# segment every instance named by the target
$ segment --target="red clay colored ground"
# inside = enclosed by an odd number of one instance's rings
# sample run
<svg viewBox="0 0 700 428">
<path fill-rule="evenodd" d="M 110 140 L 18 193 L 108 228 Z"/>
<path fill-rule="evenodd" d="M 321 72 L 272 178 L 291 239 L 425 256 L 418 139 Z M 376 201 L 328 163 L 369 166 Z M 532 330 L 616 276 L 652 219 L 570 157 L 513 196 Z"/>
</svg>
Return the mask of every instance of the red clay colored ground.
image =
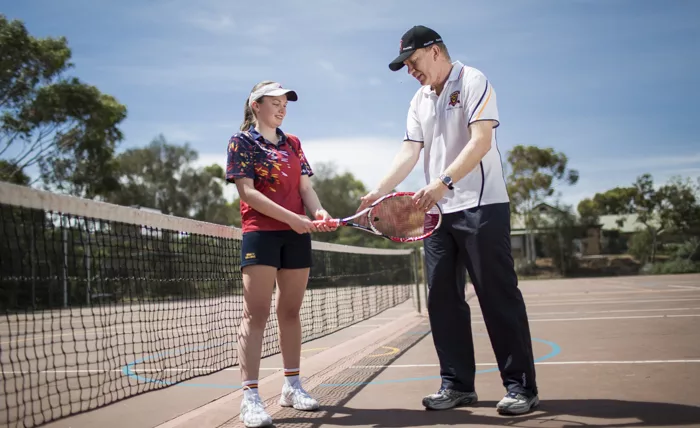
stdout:
<svg viewBox="0 0 700 428">
<path fill-rule="evenodd" d="M 437 389 L 439 383 L 437 361 L 425 312 L 419 316 L 410 302 L 388 311 L 375 318 L 332 336 L 307 344 L 302 370 L 309 391 L 321 401 L 322 410 L 311 413 L 279 408 L 276 404 L 282 379 L 278 370 L 268 370 L 266 378 L 261 381 L 261 393 L 268 401 L 276 427 L 408 427 L 441 426 L 488 427 L 492 426 L 549 427 L 603 426 L 608 427 L 657 427 L 700 426 L 700 275 L 628 277 L 567 280 L 523 281 L 521 285 L 528 307 L 536 356 L 541 405 L 536 411 L 524 416 L 498 416 L 494 406 L 504 393 L 476 299 L 470 299 L 478 367 L 477 388 L 481 402 L 475 406 L 443 411 L 425 411 L 421 405 L 421 397 Z M 175 386 L 127 400 L 106 408 L 46 425 L 52 427 L 195 427 L 205 428 L 242 426 L 238 420 L 239 391 Z M 199 384 L 237 384 L 238 371 L 230 370 L 193 381 Z M 280 368 L 279 355 L 265 360 L 264 368 Z M 357 346 L 352 352 L 342 347 Z"/>
</svg>

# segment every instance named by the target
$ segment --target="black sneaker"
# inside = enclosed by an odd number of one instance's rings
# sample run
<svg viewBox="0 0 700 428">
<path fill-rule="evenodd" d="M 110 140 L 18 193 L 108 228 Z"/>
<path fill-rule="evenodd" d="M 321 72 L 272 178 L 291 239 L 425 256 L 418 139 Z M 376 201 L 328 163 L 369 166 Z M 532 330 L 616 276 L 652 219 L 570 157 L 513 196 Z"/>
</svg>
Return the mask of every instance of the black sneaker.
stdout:
<svg viewBox="0 0 700 428">
<path fill-rule="evenodd" d="M 476 392 L 464 392 L 448 389 L 440 389 L 437 393 L 429 395 L 423 398 L 422 403 L 427 409 L 438 410 L 450 409 L 455 407 L 474 404 L 479 400 Z"/>
<path fill-rule="evenodd" d="M 505 396 L 497 405 L 497 410 L 499 414 L 516 415 L 527 413 L 533 408 L 537 407 L 539 403 L 539 399 L 537 395 L 529 395 L 513 392 L 509 392 Z"/>
</svg>

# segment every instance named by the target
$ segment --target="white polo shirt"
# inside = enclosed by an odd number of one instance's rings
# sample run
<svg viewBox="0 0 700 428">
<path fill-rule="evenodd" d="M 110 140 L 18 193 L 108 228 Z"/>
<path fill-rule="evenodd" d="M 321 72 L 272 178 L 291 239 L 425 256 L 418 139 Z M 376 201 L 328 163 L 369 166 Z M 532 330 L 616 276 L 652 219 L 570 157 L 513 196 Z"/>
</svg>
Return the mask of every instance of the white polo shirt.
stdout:
<svg viewBox="0 0 700 428">
<path fill-rule="evenodd" d="M 475 168 L 462 179 L 454 183 L 454 190 L 447 190 L 444 199 L 438 202 L 445 214 L 483 205 L 505 202 L 509 201 L 500 155 L 496 139 L 496 128 L 499 124 L 496 94 L 488 79 L 478 70 L 456 61 L 443 90 L 439 97 L 429 86 L 423 86 L 416 93 L 411 101 L 407 118 L 407 129 L 404 139 L 424 143 L 424 165 L 426 184 L 438 178 L 457 157 L 471 138 L 469 124 L 483 120 L 495 120 L 495 125 L 492 134 L 492 145 L 489 151 Z"/>
</svg>

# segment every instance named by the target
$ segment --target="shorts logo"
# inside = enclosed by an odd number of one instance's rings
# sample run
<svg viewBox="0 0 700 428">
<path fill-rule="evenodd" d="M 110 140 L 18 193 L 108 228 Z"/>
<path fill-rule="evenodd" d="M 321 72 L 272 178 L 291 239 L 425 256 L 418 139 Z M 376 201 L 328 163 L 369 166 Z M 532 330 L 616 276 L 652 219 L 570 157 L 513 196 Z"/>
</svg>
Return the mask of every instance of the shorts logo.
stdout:
<svg viewBox="0 0 700 428">
<path fill-rule="evenodd" d="M 449 104 L 450 106 L 454 106 L 460 103 L 459 97 L 460 93 L 460 91 L 455 91 L 451 93 L 449 99 L 450 99 Z"/>
<path fill-rule="evenodd" d="M 250 253 L 250 252 L 245 254 L 245 258 L 246 260 L 251 259 L 255 259 L 256 257 L 255 253 Z"/>
</svg>

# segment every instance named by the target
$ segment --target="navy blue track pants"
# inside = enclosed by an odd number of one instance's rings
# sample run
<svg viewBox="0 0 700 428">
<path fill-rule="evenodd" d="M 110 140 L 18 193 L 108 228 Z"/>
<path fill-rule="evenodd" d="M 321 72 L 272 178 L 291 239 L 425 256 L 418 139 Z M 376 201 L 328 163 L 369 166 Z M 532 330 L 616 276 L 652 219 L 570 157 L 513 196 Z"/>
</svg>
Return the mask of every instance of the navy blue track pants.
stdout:
<svg viewBox="0 0 700 428">
<path fill-rule="evenodd" d="M 482 206 L 444 215 L 442 227 L 424 242 L 426 273 L 429 287 L 428 300 L 429 318 L 435 347 L 439 358 L 442 387 L 469 392 L 474 391 L 475 363 L 470 311 L 469 304 L 465 301 L 466 275 L 467 271 L 474 287 L 505 388 L 509 391 L 537 394 L 533 353 L 526 307 L 519 288 L 511 251 L 509 203 Z"/>
</svg>

